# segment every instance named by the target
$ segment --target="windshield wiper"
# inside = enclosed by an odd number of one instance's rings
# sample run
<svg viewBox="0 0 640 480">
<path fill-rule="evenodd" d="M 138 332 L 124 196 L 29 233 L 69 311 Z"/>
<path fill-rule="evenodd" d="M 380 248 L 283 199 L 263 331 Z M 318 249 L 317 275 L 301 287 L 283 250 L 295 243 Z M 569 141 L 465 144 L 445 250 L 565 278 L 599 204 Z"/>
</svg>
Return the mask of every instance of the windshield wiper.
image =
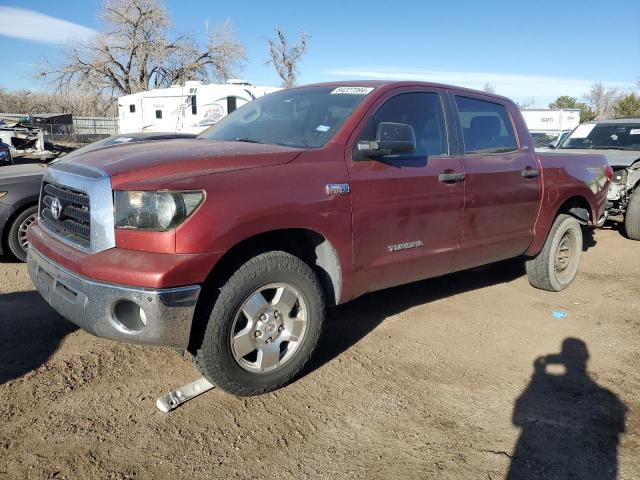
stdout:
<svg viewBox="0 0 640 480">
<path fill-rule="evenodd" d="M 264 142 L 258 141 L 258 140 L 246 137 L 237 137 L 233 140 L 236 142 L 241 142 L 250 143 L 261 144 Z"/>
</svg>

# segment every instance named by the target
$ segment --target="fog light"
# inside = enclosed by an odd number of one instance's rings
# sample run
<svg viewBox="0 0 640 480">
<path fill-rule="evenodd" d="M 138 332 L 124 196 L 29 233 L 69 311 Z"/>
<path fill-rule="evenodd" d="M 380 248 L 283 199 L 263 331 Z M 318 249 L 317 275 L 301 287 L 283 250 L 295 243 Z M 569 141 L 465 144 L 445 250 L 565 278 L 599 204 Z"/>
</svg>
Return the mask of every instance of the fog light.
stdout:
<svg viewBox="0 0 640 480">
<path fill-rule="evenodd" d="M 135 303 L 127 300 L 121 300 L 116 303 L 113 310 L 113 317 L 115 321 L 125 328 L 132 331 L 141 331 L 147 324 L 147 318 L 143 309 Z"/>
</svg>

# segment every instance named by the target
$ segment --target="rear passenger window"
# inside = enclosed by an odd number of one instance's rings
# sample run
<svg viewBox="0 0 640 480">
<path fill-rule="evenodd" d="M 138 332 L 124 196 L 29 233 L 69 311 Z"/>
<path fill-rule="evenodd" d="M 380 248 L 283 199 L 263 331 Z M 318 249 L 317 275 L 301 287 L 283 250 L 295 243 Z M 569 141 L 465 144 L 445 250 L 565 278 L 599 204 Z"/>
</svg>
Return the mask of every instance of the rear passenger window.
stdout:
<svg viewBox="0 0 640 480">
<path fill-rule="evenodd" d="M 444 155 L 449 153 L 444 113 L 440 95 L 436 93 L 421 92 L 400 94 L 390 99 L 382 105 L 369 121 L 357 141 L 374 141 L 378 126 L 382 122 L 404 123 L 412 126 L 414 130 L 416 139 L 416 152 L 399 156 L 401 158 L 409 158 Z"/>
<path fill-rule="evenodd" d="M 484 154 L 510 152 L 518 149 L 513 127 L 507 110 L 503 105 L 491 102 L 460 96 L 455 96 L 458 113 L 463 132 L 465 153 L 470 154 L 480 153 Z"/>
</svg>

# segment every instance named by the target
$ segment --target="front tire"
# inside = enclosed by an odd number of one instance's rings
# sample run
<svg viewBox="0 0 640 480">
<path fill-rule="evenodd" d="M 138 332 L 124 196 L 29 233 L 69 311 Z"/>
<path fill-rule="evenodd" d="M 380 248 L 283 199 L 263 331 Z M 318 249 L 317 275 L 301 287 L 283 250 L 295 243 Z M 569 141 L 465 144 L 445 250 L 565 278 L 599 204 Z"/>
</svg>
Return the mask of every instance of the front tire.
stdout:
<svg viewBox="0 0 640 480">
<path fill-rule="evenodd" d="M 634 240 L 640 240 L 640 185 L 634 191 L 630 197 L 625 216 L 625 231 L 628 238 Z"/>
<path fill-rule="evenodd" d="M 561 291 L 570 285 L 577 275 L 583 246 L 583 240 L 581 226 L 574 217 L 560 213 L 554 222 L 543 247 L 539 254 L 535 257 L 526 261 L 526 271 L 531 285 L 537 288 L 550 291 Z"/>
<path fill-rule="evenodd" d="M 195 354 L 196 364 L 204 376 L 212 383 L 228 393 L 240 396 L 248 396 L 260 394 L 280 388 L 291 381 L 307 363 L 316 348 L 325 316 L 325 304 L 323 292 L 317 277 L 311 268 L 299 258 L 285 252 L 273 251 L 256 256 L 241 266 L 221 288 L 213 306 L 202 313 L 209 316 L 200 345 Z"/>
<path fill-rule="evenodd" d="M 28 243 L 26 235 L 28 227 L 37 220 L 38 206 L 33 206 L 26 209 L 19 214 L 13 222 L 9 230 L 7 241 L 10 250 L 16 258 L 23 262 L 26 261 L 28 247 Z"/>
</svg>

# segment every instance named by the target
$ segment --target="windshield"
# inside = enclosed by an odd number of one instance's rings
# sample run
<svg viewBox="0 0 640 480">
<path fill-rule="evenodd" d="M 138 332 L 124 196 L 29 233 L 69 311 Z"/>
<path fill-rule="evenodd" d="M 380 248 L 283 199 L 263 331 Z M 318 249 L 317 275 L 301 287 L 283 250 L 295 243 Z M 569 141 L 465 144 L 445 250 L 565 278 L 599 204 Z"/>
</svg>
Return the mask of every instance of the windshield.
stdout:
<svg viewBox="0 0 640 480">
<path fill-rule="evenodd" d="M 539 147 L 547 147 L 551 142 L 556 142 L 560 134 L 558 133 L 554 133 L 532 132 L 531 135 L 534 143 L 534 147 L 538 148 Z"/>
<path fill-rule="evenodd" d="M 599 149 L 640 150 L 640 123 L 621 123 L 583 124 L 578 126 L 561 144 L 559 148 L 566 149 Z"/>
<path fill-rule="evenodd" d="M 207 139 L 272 144 L 292 147 L 311 148 L 318 148 L 323 146 L 332 138 L 343 123 L 361 102 L 373 89 L 368 87 L 309 87 L 276 92 L 254 100 L 235 111 L 204 132 L 198 137 Z"/>
</svg>

